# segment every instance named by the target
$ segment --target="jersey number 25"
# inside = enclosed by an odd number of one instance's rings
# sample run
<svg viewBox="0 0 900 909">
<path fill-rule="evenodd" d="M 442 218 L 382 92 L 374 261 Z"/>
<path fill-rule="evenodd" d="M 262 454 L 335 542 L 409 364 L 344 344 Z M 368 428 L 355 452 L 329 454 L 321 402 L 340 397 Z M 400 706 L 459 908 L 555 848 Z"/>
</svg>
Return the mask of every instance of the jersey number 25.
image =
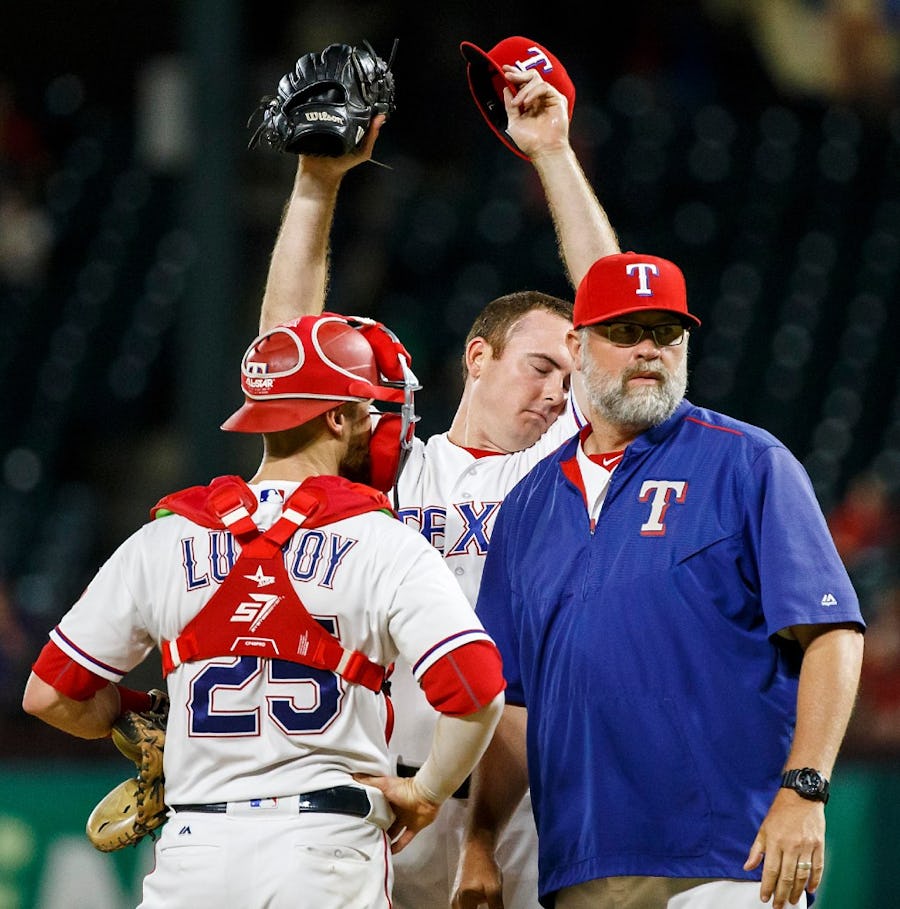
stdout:
<svg viewBox="0 0 900 909">
<path fill-rule="evenodd" d="M 190 704 L 190 734 L 196 736 L 253 736 L 259 734 L 261 707 L 257 702 L 238 708 L 234 700 L 230 698 L 231 710 L 213 709 L 214 697 L 218 690 L 240 691 L 262 672 L 267 673 L 266 688 L 266 706 L 268 717 L 288 735 L 313 734 L 324 731 L 339 713 L 343 692 L 338 675 L 332 671 L 319 669 L 286 660 L 242 656 L 233 664 L 213 663 L 204 668 L 192 683 Z M 334 634 L 333 621 L 319 618 L 319 622 Z"/>
</svg>

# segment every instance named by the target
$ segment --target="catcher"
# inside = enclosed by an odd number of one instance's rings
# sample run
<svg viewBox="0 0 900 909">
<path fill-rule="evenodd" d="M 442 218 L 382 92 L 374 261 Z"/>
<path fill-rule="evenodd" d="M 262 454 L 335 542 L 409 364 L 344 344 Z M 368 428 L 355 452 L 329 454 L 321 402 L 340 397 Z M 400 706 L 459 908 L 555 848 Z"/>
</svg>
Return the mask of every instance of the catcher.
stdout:
<svg viewBox="0 0 900 909">
<path fill-rule="evenodd" d="M 51 633 L 27 683 L 22 707 L 49 724 L 82 738 L 112 737 L 140 770 L 97 805 L 89 824 L 92 837 L 111 849 L 135 841 L 168 818 L 155 845 L 155 869 L 144 881 L 141 909 L 194 909 L 211 906 L 336 909 L 387 909 L 391 906 L 392 854 L 406 845 L 468 776 L 489 740 L 504 705 L 500 657 L 441 558 L 418 533 L 398 520 L 384 492 L 394 486 L 414 441 L 416 381 L 406 349 L 390 331 L 372 320 L 324 313 L 276 325 L 251 343 L 241 364 L 242 405 L 223 425 L 224 430 L 262 435 L 264 453 L 259 469 L 249 482 L 232 475 L 164 497 L 150 512 L 153 519 L 120 546 Z M 414 778 L 389 777 L 388 741 L 392 716 L 385 682 L 397 656 L 409 664 L 439 715 L 431 753 Z M 172 704 L 133 692 L 118 683 L 157 648 Z M 309 156 L 306 174 L 346 170 L 369 157 L 383 111 L 354 152 L 340 156 Z M 133 828 L 121 825 L 115 813 L 135 816 Z M 384 411 L 373 428 L 372 405 Z"/>
</svg>

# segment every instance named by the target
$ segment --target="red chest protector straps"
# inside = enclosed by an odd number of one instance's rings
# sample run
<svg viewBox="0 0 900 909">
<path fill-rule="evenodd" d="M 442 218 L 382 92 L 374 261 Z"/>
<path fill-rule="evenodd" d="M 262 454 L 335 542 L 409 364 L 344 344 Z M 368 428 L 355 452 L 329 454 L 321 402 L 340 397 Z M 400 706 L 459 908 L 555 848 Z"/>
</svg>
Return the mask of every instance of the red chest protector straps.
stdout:
<svg viewBox="0 0 900 909">
<path fill-rule="evenodd" d="M 313 528 L 364 512 L 390 508 L 389 500 L 373 489 L 335 477 L 318 477 L 307 480 L 285 501 L 282 515 L 266 533 L 260 532 L 252 518 L 257 499 L 239 477 L 219 477 L 208 487 L 195 487 L 163 498 L 151 512 L 155 516 L 164 511 L 176 512 L 202 525 L 216 529 L 228 529 L 241 545 L 240 555 L 215 594 L 173 641 L 163 641 L 161 647 L 164 676 L 183 662 L 229 655 L 243 655 L 281 659 L 336 672 L 346 680 L 380 693 L 387 671 L 360 652 L 348 650 L 307 612 L 287 575 L 282 548 L 299 527 Z"/>
</svg>

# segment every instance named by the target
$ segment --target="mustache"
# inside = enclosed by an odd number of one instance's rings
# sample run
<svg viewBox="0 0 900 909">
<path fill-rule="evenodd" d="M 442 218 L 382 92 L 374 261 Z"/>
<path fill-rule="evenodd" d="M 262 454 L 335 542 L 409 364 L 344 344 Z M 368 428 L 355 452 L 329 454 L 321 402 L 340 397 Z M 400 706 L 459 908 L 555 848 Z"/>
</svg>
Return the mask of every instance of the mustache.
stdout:
<svg viewBox="0 0 900 909">
<path fill-rule="evenodd" d="M 638 363 L 626 369 L 622 374 L 622 379 L 623 383 L 634 377 L 654 378 L 662 382 L 666 381 L 670 378 L 669 373 L 665 371 L 646 363 Z"/>
</svg>

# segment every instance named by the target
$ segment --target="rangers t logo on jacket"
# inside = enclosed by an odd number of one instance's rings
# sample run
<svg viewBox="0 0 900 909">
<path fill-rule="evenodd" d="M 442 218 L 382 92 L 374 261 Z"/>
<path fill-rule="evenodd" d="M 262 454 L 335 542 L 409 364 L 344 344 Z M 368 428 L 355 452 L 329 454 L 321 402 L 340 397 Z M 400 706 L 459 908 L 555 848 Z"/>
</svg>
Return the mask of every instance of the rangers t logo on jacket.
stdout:
<svg viewBox="0 0 900 909">
<path fill-rule="evenodd" d="M 649 518 L 640 528 L 641 536 L 661 536 L 665 534 L 666 529 L 664 521 L 667 510 L 672 501 L 680 503 L 684 502 L 688 485 L 686 481 L 647 480 L 643 482 L 640 490 L 639 501 L 651 503 L 651 510 Z"/>
</svg>

